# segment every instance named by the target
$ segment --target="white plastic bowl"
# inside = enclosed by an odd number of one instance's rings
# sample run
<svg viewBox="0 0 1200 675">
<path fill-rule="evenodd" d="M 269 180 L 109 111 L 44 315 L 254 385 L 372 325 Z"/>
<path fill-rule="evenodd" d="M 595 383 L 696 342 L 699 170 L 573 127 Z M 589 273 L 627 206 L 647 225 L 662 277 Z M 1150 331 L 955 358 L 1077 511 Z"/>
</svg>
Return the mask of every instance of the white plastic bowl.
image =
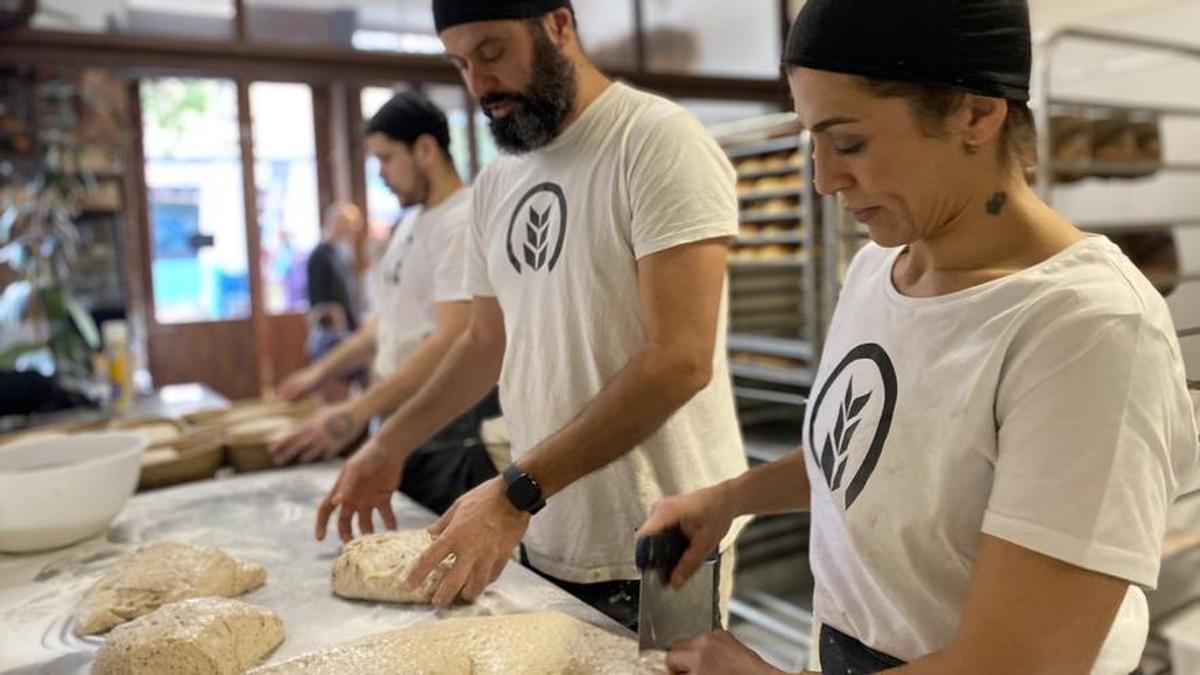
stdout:
<svg viewBox="0 0 1200 675">
<path fill-rule="evenodd" d="M 20 553 L 53 549 L 76 543 L 102 532 L 121 510 L 137 485 L 142 457 L 149 440 L 142 434 L 130 432 L 106 432 L 33 440 L 0 446 L 0 552 Z"/>
</svg>

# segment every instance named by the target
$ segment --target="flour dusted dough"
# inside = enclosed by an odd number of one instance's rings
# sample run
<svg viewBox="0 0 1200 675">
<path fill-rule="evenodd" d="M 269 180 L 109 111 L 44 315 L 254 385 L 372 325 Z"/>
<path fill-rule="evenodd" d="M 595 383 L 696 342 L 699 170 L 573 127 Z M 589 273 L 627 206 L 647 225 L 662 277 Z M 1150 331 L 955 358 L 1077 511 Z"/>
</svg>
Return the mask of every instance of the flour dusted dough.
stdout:
<svg viewBox="0 0 1200 675">
<path fill-rule="evenodd" d="M 347 598 L 418 604 L 430 604 L 433 595 L 452 564 L 453 556 L 436 567 L 419 587 L 411 591 L 404 589 L 403 583 L 421 555 L 432 542 L 432 538 L 424 529 L 366 535 L 348 543 L 334 563 L 332 573 L 333 590 L 337 595 Z"/>
<path fill-rule="evenodd" d="M 251 675 L 303 674 L 308 675 L 382 675 L 401 672 L 407 675 L 623 675 L 663 672 L 662 653 L 639 658 L 637 643 L 557 612 L 449 619 L 375 635 L 355 642 L 300 656 L 278 664 L 252 670 Z"/>
<path fill-rule="evenodd" d="M 217 549 L 174 542 L 158 542 L 122 556 L 84 596 L 75 628 L 76 634 L 82 636 L 103 633 L 118 625 L 149 613 L 161 606 L 182 599 L 209 596 L 232 597 L 263 585 L 266 580 L 266 571 L 262 566 L 252 563 L 241 563 Z"/>
<path fill-rule="evenodd" d="M 150 613 L 114 629 L 98 652 L 91 671 L 92 675 L 157 675 L 167 673 L 217 675 L 233 675 L 242 673 L 273 651 L 284 639 L 283 621 L 269 610 L 239 601 L 224 598 L 206 597 L 188 599 L 165 605 Z"/>
</svg>

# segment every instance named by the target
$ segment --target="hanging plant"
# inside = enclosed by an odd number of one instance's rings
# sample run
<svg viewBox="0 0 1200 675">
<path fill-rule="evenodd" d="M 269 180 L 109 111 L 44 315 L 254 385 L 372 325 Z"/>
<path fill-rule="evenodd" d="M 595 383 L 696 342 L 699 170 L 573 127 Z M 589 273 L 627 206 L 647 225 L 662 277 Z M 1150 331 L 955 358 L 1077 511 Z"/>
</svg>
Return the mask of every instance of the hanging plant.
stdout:
<svg viewBox="0 0 1200 675">
<path fill-rule="evenodd" d="M 91 376 L 93 353 L 100 348 L 100 336 L 93 319 L 77 300 L 72 287 L 71 268 L 77 257 L 79 234 L 74 223 L 80 204 L 94 182 L 80 169 L 79 146 L 74 134 L 79 121 L 74 107 L 79 104 L 78 86 L 66 79 L 51 79 L 39 84 L 39 108 L 47 124 L 38 133 L 40 155 L 31 178 L 20 179 L 17 175 L 0 176 L 0 262 L 20 277 L 18 292 L 5 292 L 1 300 L 20 304 L 16 307 L 0 307 L 0 314 L 11 316 L 32 327 L 30 339 L 7 346 L 0 354 L 0 369 L 15 369 L 21 359 L 36 351 L 48 350 L 57 376 L 85 379 Z"/>
</svg>

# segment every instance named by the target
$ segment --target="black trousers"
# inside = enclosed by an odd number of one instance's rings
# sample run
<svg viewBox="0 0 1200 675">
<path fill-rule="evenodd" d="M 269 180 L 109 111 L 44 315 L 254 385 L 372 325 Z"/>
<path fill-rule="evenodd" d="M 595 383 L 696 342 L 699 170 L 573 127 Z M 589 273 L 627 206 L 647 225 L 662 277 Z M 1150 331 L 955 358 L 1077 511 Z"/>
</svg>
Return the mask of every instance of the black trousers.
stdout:
<svg viewBox="0 0 1200 675">
<path fill-rule="evenodd" d="M 541 572 L 531 565 L 523 545 L 519 548 L 521 564 L 586 604 L 596 609 L 618 623 L 634 632 L 638 631 L 638 617 L 640 590 L 640 580 L 621 580 L 584 584 L 561 580 Z"/>
<path fill-rule="evenodd" d="M 826 675 L 861 675 L 874 673 L 904 665 L 904 662 L 884 653 L 871 649 L 858 640 L 824 624 L 820 633 L 820 649 L 819 653 L 822 671 Z M 1142 675 L 1140 668 L 1131 675 Z"/>
<path fill-rule="evenodd" d="M 822 625 L 819 640 L 820 645 L 819 654 L 823 674 L 831 675 L 865 675 L 904 665 L 903 661 L 869 648 L 858 640 L 843 633 L 827 625 Z"/>
<path fill-rule="evenodd" d="M 402 493 L 439 515 L 445 513 L 458 497 L 497 475 L 497 471 L 479 435 L 480 426 L 483 420 L 498 413 L 498 407 L 494 393 L 476 407 L 449 425 L 436 436 L 411 454 L 406 463 L 399 488 Z"/>
</svg>

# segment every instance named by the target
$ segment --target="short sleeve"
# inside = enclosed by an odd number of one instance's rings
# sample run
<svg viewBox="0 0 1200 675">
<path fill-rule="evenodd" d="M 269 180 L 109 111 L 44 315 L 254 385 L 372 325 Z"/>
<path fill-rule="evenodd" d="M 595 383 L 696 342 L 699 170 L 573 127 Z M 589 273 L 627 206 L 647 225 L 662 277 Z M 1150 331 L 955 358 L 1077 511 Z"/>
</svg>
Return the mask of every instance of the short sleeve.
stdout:
<svg viewBox="0 0 1200 675">
<path fill-rule="evenodd" d="M 468 212 L 470 216 L 464 232 L 465 263 L 464 267 L 466 292 L 473 297 L 492 297 L 496 295 L 488 275 L 487 262 L 486 239 L 484 228 L 487 221 L 481 210 L 484 199 L 482 193 L 482 183 L 487 174 L 486 168 L 473 187 Z"/>
<path fill-rule="evenodd" d="M 456 208 L 435 232 L 435 248 L 432 252 L 434 263 L 434 302 L 439 303 L 457 302 L 471 299 L 472 295 L 468 290 L 466 268 L 467 263 L 465 243 L 469 233 L 472 214 L 471 200 L 469 196 L 466 203 Z"/>
<path fill-rule="evenodd" d="M 1127 314 L 1057 320 L 1026 343 L 1022 353 L 1012 356 L 997 396 L 998 445 L 993 486 L 982 530 L 987 534 L 1083 568 L 1149 587 L 1156 585 L 1167 511 L 1178 489 L 1179 473 L 1196 462 L 1195 429 L 1177 345 L 1143 315 Z"/>
<path fill-rule="evenodd" d="M 738 207 L 735 187 L 736 173 L 722 150 L 703 126 L 686 111 L 679 111 L 647 124 L 631 141 L 631 168 L 629 188 L 632 209 L 631 236 L 635 256 L 639 259 L 670 248 L 711 238 L 736 236 L 738 229 Z"/>
</svg>

